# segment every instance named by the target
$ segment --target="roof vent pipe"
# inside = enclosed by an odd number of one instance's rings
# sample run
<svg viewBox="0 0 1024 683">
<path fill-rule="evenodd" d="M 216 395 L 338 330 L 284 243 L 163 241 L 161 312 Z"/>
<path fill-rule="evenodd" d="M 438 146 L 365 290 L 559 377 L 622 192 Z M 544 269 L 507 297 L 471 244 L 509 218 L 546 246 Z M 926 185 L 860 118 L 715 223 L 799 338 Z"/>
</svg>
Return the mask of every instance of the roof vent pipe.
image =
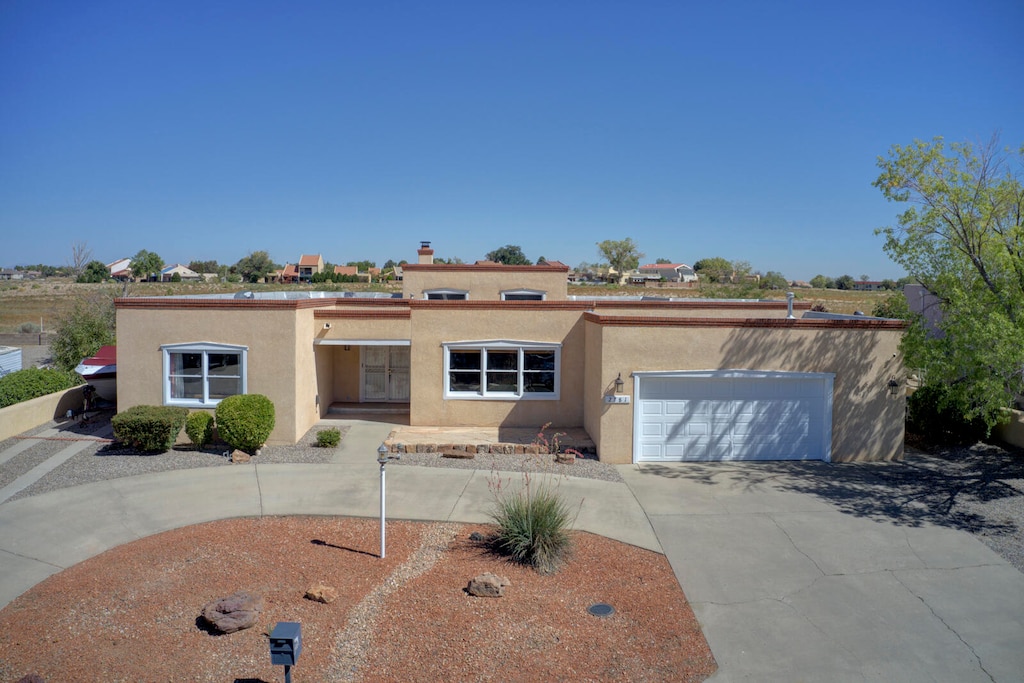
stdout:
<svg viewBox="0 0 1024 683">
<path fill-rule="evenodd" d="M 796 319 L 793 312 L 794 292 L 787 292 L 787 319 Z"/>
</svg>

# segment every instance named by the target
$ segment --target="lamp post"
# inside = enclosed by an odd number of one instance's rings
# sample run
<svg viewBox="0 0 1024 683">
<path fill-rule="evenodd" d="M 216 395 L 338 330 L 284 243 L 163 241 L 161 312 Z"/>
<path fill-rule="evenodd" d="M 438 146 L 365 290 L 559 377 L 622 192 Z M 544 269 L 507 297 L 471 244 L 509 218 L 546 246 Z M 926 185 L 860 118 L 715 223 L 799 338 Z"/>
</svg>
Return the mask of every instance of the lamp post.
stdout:
<svg viewBox="0 0 1024 683">
<path fill-rule="evenodd" d="M 386 553 L 386 532 L 385 509 L 385 494 L 386 490 L 385 479 L 385 466 L 388 459 L 388 448 L 382 443 L 377 450 L 378 455 L 377 460 L 380 466 L 380 558 L 384 560 Z"/>
</svg>

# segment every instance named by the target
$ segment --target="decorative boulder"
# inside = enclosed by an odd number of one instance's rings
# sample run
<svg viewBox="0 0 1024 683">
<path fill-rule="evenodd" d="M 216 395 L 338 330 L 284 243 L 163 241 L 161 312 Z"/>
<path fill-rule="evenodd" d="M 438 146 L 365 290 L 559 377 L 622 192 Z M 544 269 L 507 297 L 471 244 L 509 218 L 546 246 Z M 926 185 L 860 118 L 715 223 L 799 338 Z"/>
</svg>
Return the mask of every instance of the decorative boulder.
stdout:
<svg viewBox="0 0 1024 683">
<path fill-rule="evenodd" d="M 251 458 L 249 454 L 243 451 L 236 449 L 231 454 L 231 461 L 234 463 L 242 463 L 249 462 Z"/>
<path fill-rule="evenodd" d="M 504 593 L 504 587 L 512 585 L 508 578 L 495 575 L 492 573 L 485 573 L 471 580 L 466 590 L 471 595 L 479 597 L 503 597 Z"/>
<path fill-rule="evenodd" d="M 245 591 L 239 591 L 229 596 L 213 601 L 206 605 L 202 611 L 202 618 L 218 631 L 226 634 L 249 628 L 255 625 L 259 614 L 263 607 L 262 598 L 252 595 Z"/>
<path fill-rule="evenodd" d="M 335 588 L 322 584 L 317 584 L 307 589 L 304 597 L 308 599 L 326 604 L 333 602 L 339 596 Z"/>
</svg>

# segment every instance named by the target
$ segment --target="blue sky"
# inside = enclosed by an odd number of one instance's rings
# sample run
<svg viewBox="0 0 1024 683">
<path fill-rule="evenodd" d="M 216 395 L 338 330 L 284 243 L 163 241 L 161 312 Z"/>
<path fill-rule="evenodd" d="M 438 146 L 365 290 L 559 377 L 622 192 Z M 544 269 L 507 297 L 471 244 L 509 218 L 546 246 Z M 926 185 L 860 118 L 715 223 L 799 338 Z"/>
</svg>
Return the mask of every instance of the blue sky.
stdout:
<svg viewBox="0 0 1024 683">
<path fill-rule="evenodd" d="M 230 265 L 253 250 L 267 250 L 276 262 L 295 262 L 301 253 L 322 253 L 327 261 L 413 259 L 420 240 L 431 240 L 437 255 L 472 261 L 505 244 L 519 244 L 529 258 L 559 259 L 571 265 L 599 260 L 596 241 L 633 237 L 647 257 L 689 262 L 718 255 L 803 280 L 819 273 L 898 277 L 903 274 L 884 254 L 874 228 L 894 223 L 898 209 L 873 188 L 877 157 L 916 138 L 985 141 L 997 130 L 1007 146 L 1024 144 L 1024 4 L 1017 0 L 814 2 L 263 2 L 3 0 L 0 11 L 0 266 L 69 262 L 72 243 L 85 241 L 101 262 L 153 250 L 169 263 L 211 258 Z"/>
</svg>

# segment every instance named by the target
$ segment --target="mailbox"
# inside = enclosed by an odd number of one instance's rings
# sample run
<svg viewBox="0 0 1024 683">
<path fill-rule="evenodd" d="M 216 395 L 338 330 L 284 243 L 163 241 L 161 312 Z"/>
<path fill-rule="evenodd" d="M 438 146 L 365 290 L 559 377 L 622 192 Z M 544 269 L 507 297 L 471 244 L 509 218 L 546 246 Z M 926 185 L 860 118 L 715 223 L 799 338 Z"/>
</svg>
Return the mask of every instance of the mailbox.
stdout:
<svg viewBox="0 0 1024 683">
<path fill-rule="evenodd" d="M 302 647 L 300 623 L 295 622 L 278 622 L 270 635 L 270 644 L 271 664 L 290 666 L 295 665 L 300 655 Z"/>
</svg>

